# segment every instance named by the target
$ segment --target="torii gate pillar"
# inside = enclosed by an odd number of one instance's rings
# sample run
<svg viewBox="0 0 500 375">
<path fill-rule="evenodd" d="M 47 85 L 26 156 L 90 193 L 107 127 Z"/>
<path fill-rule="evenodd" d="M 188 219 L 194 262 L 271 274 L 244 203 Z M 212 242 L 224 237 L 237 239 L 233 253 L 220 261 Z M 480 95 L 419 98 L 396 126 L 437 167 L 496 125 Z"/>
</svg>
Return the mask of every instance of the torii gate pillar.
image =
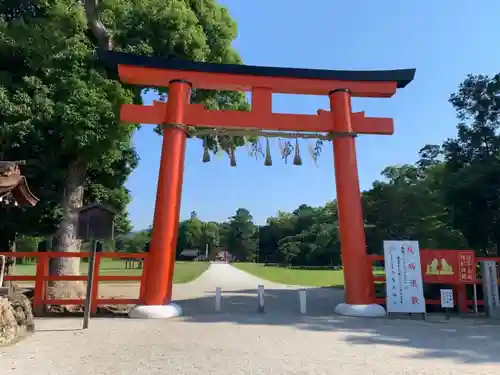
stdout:
<svg viewBox="0 0 500 375">
<path fill-rule="evenodd" d="M 346 303 L 337 305 L 335 311 L 340 314 L 354 316 L 385 316 L 385 310 L 379 305 L 371 303 L 374 293 L 373 281 L 370 277 L 372 270 L 372 266 L 366 255 L 366 242 L 356 155 L 355 139 L 352 135 L 345 137 L 338 137 L 333 140 L 334 163 L 338 210 L 339 230 L 342 251 L 341 253 L 343 265 Z M 348 89 L 337 89 L 329 93 L 331 111 L 336 131 L 348 134 L 353 134 L 353 130 L 351 118 L 351 95 Z"/>
</svg>

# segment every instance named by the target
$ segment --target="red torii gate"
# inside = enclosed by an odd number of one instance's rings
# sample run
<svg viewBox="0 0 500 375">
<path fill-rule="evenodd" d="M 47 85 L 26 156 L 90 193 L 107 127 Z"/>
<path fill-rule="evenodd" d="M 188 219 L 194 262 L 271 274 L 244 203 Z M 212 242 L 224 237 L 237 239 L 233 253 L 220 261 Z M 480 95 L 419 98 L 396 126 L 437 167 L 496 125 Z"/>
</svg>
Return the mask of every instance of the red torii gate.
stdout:
<svg viewBox="0 0 500 375">
<path fill-rule="evenodd" d="M 357 134 L 393 135 L 393 120 L 389 118 L 378 118 L 366 117 L 364 112 L 351 113 L 351 97 L 389 98 L 393 96 L 398 88 L 403 88 L 414 79 L 415 69 L 384 71 L 339 71 L 219 64 L 174 60 L 101 50 L 98 57 L 118 75 L 123 83 L 146 87 L 168 87 L 168 102 L 154 102 L 152 106 L 126 104 L 121 107 L 121 120 L 125 122 L 163 125 L 163 140 L 151 245 L 147 269 L 143 313 L 136 316 L 163 316 L 160 306 L 171 301 L 173 276 L 183 176 L 185 148 L 187 136 L 184 126 L 235 129 L 254 129 L 299 132 L 324 132 L 337 135 L 333 140 L 335 171 L 342 259 L 344 271 L 346 304 L 337 307 L 337 312 L 349 315 L 384 315 L 383 307 L 372 305 L 373 287 L 370 276 L 371 266 L 366 254 L 366 244 L 354 139 Z M 251 92 L 251 111 L 207 110 L 202 104 L 190 104 L 190 92 L 191 88 Z M 272 113 L 272 93 L 329 95 L 331 111 L 319 110 L 317 115 Z"/>
</svg>

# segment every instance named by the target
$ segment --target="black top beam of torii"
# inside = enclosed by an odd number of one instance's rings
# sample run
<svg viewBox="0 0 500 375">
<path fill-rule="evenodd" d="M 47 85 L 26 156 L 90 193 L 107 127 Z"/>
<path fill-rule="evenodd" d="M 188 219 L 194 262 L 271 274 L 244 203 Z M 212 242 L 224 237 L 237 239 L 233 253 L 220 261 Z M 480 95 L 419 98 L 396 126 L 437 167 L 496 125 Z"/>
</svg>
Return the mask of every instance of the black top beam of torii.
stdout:
<svg viewBox="0 0 500 375">
<path fill-rule="evenodd" d="M 413 80 L 415 75 L 415 69 L 384 70 L 363 71 L 365 70 L 331 70 L 277 67 L 230 64 L 223 64 L 203 62 L 198 62 L 160 57 L 144 56 L 121 52 L 98 49 L 98 57 L 105 65 L 109 69 L 117 74 L 117 69 L 118 65 L 127 65 L 147 68 L 202 72 L 205 73 L 210 73 L 273 77 L 308 79 L 315 79 L 329 81 L 353 81 L 376 82 L 397 82 L 397 88 L 403 88 Z"/>
</svg>

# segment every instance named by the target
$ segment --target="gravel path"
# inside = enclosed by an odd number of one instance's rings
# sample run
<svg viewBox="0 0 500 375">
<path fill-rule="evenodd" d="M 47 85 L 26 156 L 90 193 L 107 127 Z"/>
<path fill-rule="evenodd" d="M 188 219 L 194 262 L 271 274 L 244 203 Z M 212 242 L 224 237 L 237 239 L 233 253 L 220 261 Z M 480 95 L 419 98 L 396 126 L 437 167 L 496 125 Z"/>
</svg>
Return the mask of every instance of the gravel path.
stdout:
<svg viewBox="0 0 500 375">
<path fill-rule="evenodd" d="M 213 313 L 215 306 L 215 287 L 222 287 L 222 311 L 226 313 L 254 313 L 257 308 L 257 290 L 259 283 L 265 286 L 265 299 L 266 311 L 270 313 L 289 314 L 295 314 L 299 312 L 299 297 L 298 290 L 304 288 L 300 286 L 289 286 L 266 281 L 224 263 L 212 263 L 207 270 L 197 279 L 187 284 L 174 284 L 173 300 L 183 307 L 185 316 L 196 316 Z M 328 288 L 307 288 L 308 314 L 317 316 L 322 315 L 331 315 L 334 305 L 344 301 L 343 290 Z M 100 289 L 100 294 L 108 296 L 123 296 L 131 298 L 137 298 L 139 291 L 139 285 L 121 284 L 105 284 Z"/>
<path fill-rule="evenodd" d="M 213 264 L 206 273 L 192 283 L 175 286 L 174 296 L 188 311 L 183 318 L 166 321 L 115 319 L 92 319 L 89 330 L 81 331 L 81 319 L 37 319 L 37 333 L 18 345 L 0 349 L 0 374 L 5 375 L 67 375 L 70 371 L 75 375 L 97 375 L 212 374 L 216 375 L 263 374 L 334 374 L 417 375 L 467 374 L 482 375 L 500 373 L 500 325 L 488 326 L 467 321 L 431 322 L 379 319 L 360 319 L 332 316 L 332 299 L 328 300 L 328 313 L 302 317 L 290 308 L 296 299 L 296 288 L 265 282 L 227 265 Z M 199 301 L 213 301 L 212 293 L 217 285 L 225 290 L 225 314 L 212 314 L 208 309 L 209 303 Z M 265 314 L 256 314 L 255 287 L 262 282 L 268 291 Z M 330 291 L 329 298 L 340 298 L 338 291 Z M 311 298 L 310 305 L 322 300 Z M 202 307 L 200 313 L 193 310 L 195 306 Z M 314 295 L 314 289 L 309 289 L 308 293 Z"/>
<path fill-rule="evenodd" d="M 499 373 L 499 345 L 500 329 L 496 327 L 455 326 L 451 324 L 378 320 L 366 320 L 331 317 L 327 319 L 262 317 L 255 314 L 238 316 L 212 316 L 201 323 L 187 319 L 166 321 L 143 321 L 120 319 L 93 319 L 89 331 L 79 331 L 81 321 L 72 319 L 37 320 L 38 333 L 16 346 L 3 349 L 0 353 L 0 367 L 2 375 L 66 375 L 70 372 L 75 375 L 97 375 L 212 374 L 216 375 L 263 374 L 327 374 L 350 375 L 357 374 L 404 375 L 482 375 Z"/>
</svg>

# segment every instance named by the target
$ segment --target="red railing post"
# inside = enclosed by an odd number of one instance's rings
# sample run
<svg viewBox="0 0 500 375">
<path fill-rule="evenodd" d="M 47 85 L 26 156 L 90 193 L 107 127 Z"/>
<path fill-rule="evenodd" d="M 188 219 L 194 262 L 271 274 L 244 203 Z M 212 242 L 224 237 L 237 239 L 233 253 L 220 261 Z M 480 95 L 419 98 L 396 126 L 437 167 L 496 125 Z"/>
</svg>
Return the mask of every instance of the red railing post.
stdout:
<svg viewBox="0 0 500 375">
<path fill-rule="evenodd" d="M 467 292 L 466 285 L 464 284 L 457 284 L 454 289 L 456 290 L 458 311 L 461 313 L 465 313 L 469 312 L 468 308 L 467 297 Z"/>
<path fill-rule="evenodd" d="M 33 300 L 33 311 L 37 314 L 43 313 L 44 309 L 44 302 L 46 295 L 46 281 L 45 279 L 48 274 L 49 263 L 47 253 L 37 253 L 37 262 L 35 280 L 35 286 Z"/>
<path fill-rule="evenodd" d="M 98 289 L 99 285 L 100 267 L 102 256 L 101 258 L 101 253 L 96 253 L 96 255 L 94 265 L 94 272 L 92 289 L 92 293 L 90 305 L 90 310 L 93 314 L 97 313 L 98 303 Z M 90 282 L 90 280 L 87 281 Z"/>
<path fill-rule="evenodd" d="M 148 254 L 141 253 L 135 254 L 120 254 L 98 253 L 96 256 L 94 266 L 94 278 L 91 298 L 90 309 L 91 313 L 96 313 L 100 304 L 143 304 L 147 286 L 145 282 L 150 266 L 148 260 Z M 85 258 L 89 254 L 81 252 L 61 253 L 36 253 L 29 252 L 25 253 L 15 253 L 17 257 L 33 256 L 37 261 L 35 275 L 31 276 L 17 275 L 7 276 L 7 280 L 34 281 L 33 310 L 35 314 L 43 314 L 46 304 L 66 304 L 77 305 L 85 302 L 81 299 L 55 299 L 47 300 L 47 282 L 63 280 L 72 281 L 88 281 L 88 276 L 82 275 L 67 275 L 49 276 L 49 262 L 50 258 L 60 256 Z M 100 275 L 100 265 L 103 258 L 125 258 L 130 257 L 137 259 L 144 259 L 143 271 L 141 276 L 115 275 Z M 139 298 L 99 298 L 99 282 L 111 282 L 114 281 L 141 281 Z"/>
<path fill-rule="evenodd" d="M 369 267 L 368 267 L 370 274 L 370 288 L 369 292 L 370 292 L 371 303 L 375 303 L 376 295 L 375 278 L 373 272 L 373 260 L 371 257 L 367 256 L 367 259 Z"/>
<path fill-rule="evenodd" d="M 142 276 L 141 280 L 139 296 L 140 302 L 142 305 L 144 302 L 145 294 L 146 292 L 147 268 L 149 261 L 149 254 L 145 255 L 143 263 Z"/>
</svg>

